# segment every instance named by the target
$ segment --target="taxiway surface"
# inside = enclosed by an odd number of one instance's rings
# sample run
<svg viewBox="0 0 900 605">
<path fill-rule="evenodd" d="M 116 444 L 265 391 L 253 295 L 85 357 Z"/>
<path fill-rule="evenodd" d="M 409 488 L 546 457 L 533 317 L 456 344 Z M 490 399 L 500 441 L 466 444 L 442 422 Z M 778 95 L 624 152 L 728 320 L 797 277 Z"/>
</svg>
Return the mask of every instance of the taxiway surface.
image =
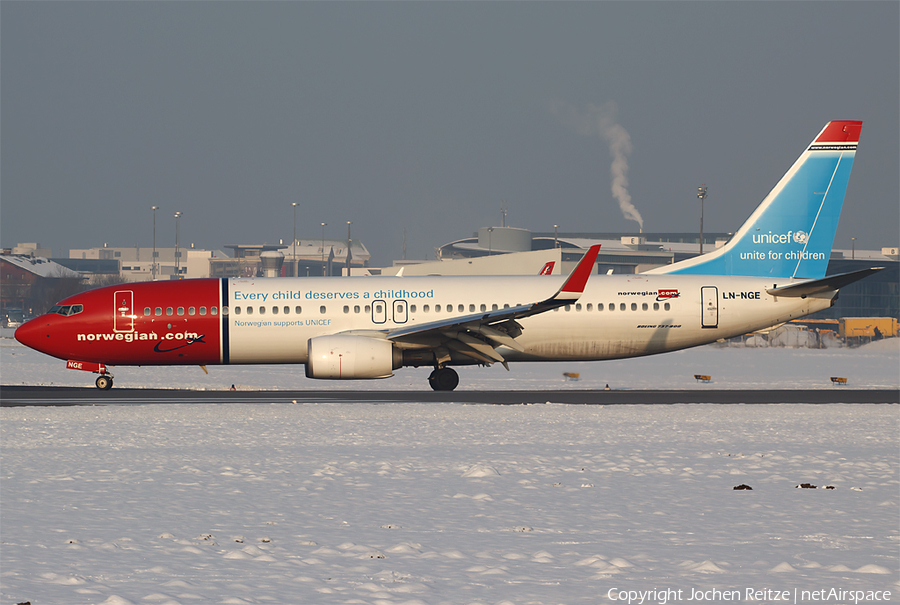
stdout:
<svg viewBox="0 0 900 605">
<path fill-rule="evenodd" d="M 825 404 L 843 403 L 900 404 L 900 389 L 846 389 L 842 388 L 806 390 L 777 389 L 761 390 L 696 389 L 684 390 L 461 390 L 449 392 L 418 391 L 246 390 L 237 391 L 165 389 L 140 389 L 118 388 L 102 391 L 92 387 L 5 386 L 0 389 L 0 407 L 195 403 L 199 404 L 254 403 L 264 404 L 277 403 L 358 402 L 379 403 L 411 402 L 515 405 L 552 403 L 589 405 L 684 404 L 692 403 L 723 404 L 776 404 L 780 403 Z"/>
</svg>

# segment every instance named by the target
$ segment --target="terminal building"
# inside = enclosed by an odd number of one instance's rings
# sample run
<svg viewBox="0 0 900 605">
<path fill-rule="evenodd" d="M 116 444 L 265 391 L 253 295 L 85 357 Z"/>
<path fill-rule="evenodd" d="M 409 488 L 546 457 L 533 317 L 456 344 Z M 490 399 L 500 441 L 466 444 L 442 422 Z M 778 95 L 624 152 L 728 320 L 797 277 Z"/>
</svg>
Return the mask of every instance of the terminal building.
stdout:
<svg viewBox="0 0 900 605">
<path fill-rule="evenodd" d="M 136 247 L 119 248 L 109 247 L 70 250 L 69 258 L 51 258 L 52 265 L 34 262 L 50 255 L 50 250 L 35 244 L 21 244 L 4 252 L 9 270 L 4 275 L 4 306 L 25 307 L 29 296 L 20 283 L 14 290 L 11 275 L 39 267 L 42 271 L 51 265 L 56 273 L 95 279 L 99 277 L 123 281 L 140 281 L 210 277 L 227 277 L 363 275 L 535 275 L 549 267 L 552 274 L 568 274 L 591 244 L 601 243 L 596 273 L 634 274 L 699 255 L 699 239 L 697 233 L 533 233 L 525 229 L 502 226 L 481 228 L 471 237 L 453 241 L 436 249 L 437 261 L 395 261 L 392 267 L 369 268 L 370 253 L 362 242 L 352 239 L 348 250 L 347 240 L 312 239 L 285 244 L 237 244 L 224 246 L 231 254 L 218 250 L 160 248 L 155 249 Z M 876 251 L 854 250 L 833 250 L 827 271 L 831 275 L 873 267 L 886 267 L 881 271 L 841 289 L 835 306 L 814 315 L 816 319 L 835 319 L 843 317 L 900 317 L 900 256 L 896 247 Z M 708 252 L 726 243 L 732 234 L 726 233 L 704 233 L 704 251 Z"/>
</svg>

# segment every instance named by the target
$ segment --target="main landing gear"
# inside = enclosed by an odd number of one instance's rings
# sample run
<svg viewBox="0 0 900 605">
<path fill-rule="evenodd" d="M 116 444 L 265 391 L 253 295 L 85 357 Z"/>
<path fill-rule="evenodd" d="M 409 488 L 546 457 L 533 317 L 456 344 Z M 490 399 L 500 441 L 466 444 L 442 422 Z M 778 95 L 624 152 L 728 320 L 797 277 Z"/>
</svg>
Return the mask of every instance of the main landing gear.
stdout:
<svg viewBox="0 0 900 605">
<path fill-rule="evenodd" d="M 429 377 L 429 383 L 433 390 L 438 391 L 452 391 L 459 385 L 459 377 L 456 371 L 448 367 L 436 368 Z"/>
<path fill-rule="evenodd" d="M 104 390 L 108 390 L 112 388 L 113 384 L 113 377 L 108 374 L 102 374 L 96 379 L 95 383 L 98 389 Z"/>
</svg>

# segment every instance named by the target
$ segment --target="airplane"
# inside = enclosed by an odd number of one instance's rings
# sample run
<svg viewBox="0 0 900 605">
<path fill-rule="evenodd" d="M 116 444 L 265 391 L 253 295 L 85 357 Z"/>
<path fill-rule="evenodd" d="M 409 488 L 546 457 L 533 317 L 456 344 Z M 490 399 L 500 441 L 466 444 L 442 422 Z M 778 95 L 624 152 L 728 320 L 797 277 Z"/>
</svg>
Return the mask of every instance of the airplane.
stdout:
<svg viewBox="0 0 900 605">
<path fill-rule="evenodd" d="M 112 365 L 200 365 L 259 364 L 304 364 L 307 378 L 337 380 L 388 378 L 401 367 L 434 367 L 427 381 L 435 391 L 453 391 L 460 381 L 453 366 L 502 364 L 509 371 L 509 362 L 612 360 L 675 351 L 768 328 L 833 306 L 840 288 L 882 269 L 874 268 L 825 277 L 826 269 L 861 129 L 861 121 L 834 121 L 828 123 L 727 244 L 710 253 L 638 274 L 593 276 L 599 245 L 591 246 L 569 275 L 273 278 L 213 278 L 113 285 L 72 295 L 17 329 L 14 337 L 24 345 L 66 361 L 69 368 L 97 373 L 96 386 L 103 390 L 113 387 Z"/>
</svg>

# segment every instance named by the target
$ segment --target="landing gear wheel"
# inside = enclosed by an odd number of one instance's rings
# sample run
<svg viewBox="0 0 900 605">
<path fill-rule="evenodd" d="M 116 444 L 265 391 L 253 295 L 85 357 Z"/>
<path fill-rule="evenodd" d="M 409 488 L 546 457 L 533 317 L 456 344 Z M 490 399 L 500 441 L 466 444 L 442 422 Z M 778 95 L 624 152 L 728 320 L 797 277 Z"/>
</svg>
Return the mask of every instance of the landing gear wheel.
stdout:
<svg viewBox="0 0 900 605">
<path fill-rule="evenodd" d="M 438 391 L 452 391 L 459 385 L 459 377 L 456 371 L 448 367 L 433 370 L 429 378 L 429 383 L 433 390 Z"/>
<path fill-rule="evenodd" d="M 111 376 L 107 375 L 101 375 L 96 379 L 95 383 L 98 389 L 104 390 L 108 390 L 112 388 L 113 384 L 113 380 Z"/>
</svg>

